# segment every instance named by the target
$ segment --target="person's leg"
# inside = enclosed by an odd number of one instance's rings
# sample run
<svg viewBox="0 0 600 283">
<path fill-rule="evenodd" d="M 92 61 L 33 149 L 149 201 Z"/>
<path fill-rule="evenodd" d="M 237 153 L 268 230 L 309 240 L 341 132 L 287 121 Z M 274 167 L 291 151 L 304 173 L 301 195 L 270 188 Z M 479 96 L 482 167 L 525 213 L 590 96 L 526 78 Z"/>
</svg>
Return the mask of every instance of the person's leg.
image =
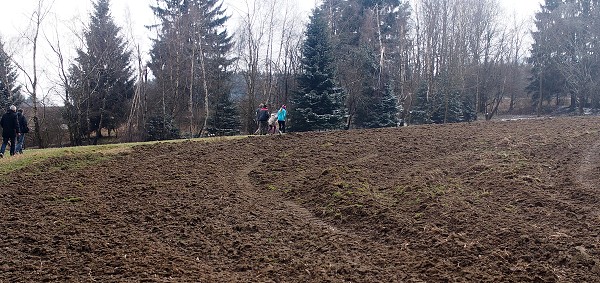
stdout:
<svg viewBox="0 0 600 283">
<path fill-rule="evenodd" d="M 3 137 L 2 142 L 2 144 L 0 148 L 0 157 L 2 157 L 4 155 L 6 147 L 8 142 L 8 138 Z"/>
<path fill-rule="evenodd" d="M 11 156 L 15 155 L 16 143 L 16 137 L 11 137 L 10 140 L 11 144 L 10 149 L 10 156 Z"/>
<path fill-rule="evenodd" d="M 261 128 L 261 133 L 259 134 L 263 135 L 266 135 L 268 130 L 268 122 L 266 121 L 262 121 L 260 122 Z"/>
<path fill-rule="evenodd" d="M 285 121 L 279 121 L 279 126 L 280 132 L 285 133 L 286 129 L 285 128 Z"/>
<path fill-rule="evenodd" d="M 22 154 L 23 150 L 24 136 L 25 136 L 24 132 L 17 137 L 17 145 L 15 151 L 17 153 Z"/>
</svg>

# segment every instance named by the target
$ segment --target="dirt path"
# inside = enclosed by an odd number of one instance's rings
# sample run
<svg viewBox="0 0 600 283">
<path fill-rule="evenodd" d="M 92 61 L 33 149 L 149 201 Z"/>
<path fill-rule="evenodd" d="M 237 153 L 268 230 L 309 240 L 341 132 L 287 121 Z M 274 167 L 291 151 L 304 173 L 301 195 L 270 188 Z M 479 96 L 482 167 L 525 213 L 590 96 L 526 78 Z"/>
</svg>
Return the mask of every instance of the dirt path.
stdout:
<svg viewBox="0 0 600 283">
<path fill-rule="evenodd" d="M 595 142 L 592 146 L 585 150 L 585 153 L 582 158 L 580 167 L 576 175 L 577 181 L 581 186 L 587 190 L 591 190 L 595 191 L 600 189 L 600 140 Z"/>
<path fill-rule="evenodd" d="M 338 229 L 321 220 L 316 217 L 309 211 L 305 208 L 291 201 L 282 200 L 280 195 L 274 192 L 266 191 L 258 188 L 253 185 L 250 180 L 250 173 L 264 163 L 264 160 L 260 160 L 246 165 L 236 175 L 236 183 L 240 189 L 240 193 L 243 198 L 247 198 L 251 200 L 251 202 L 255 203 L 262 213 L 269 211 L 276 211 L 281 214 L 286 214 L 286 217 L 288 217 L 322 229 L 332 233 L 339 233 Z M 302 223 L 298 226 L 304 226 Z"/>
</svg>

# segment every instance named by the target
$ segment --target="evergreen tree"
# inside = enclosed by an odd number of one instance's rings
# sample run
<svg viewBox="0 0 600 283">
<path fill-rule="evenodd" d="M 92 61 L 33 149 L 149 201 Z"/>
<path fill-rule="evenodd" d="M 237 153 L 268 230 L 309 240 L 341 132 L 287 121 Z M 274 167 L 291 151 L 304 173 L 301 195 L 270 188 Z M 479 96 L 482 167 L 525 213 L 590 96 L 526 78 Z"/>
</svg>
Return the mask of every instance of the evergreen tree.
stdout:
<svg viewBox="0 0 600 283">
<path fill-rule="evenodd" d="M 398 100 L 396 96 L 392 85 L 387 85 L 384 92 L 382 97 L 376 101 L 375 106 L 375 110 L 376 118 L 370 128 L 394 127 L 398 126 L 399 121 L 398 117 L 399 111 Z"/>
<path fill-rule="evenodd" d="M 412 124 L 440 124 L 449 123 L 468 122 L 476 120 L 476 114 L 473 107 L 474 103 L 464 99 L 458 91 L 451 91 L 444 93 L 437 93 L 428 95 L 427 82 L 422 82 L 416 94 L 416 99 L 410 113 L 409 122 Z"/>
<path fill-rule="evenodd" d="M 154 13 L 160 20 L 160 25 L 152 27 L 158 29 L 158 37 L 154 40 L 151 52 L 151 61 L 149 66 L 155 76 L 158 89 L 155 93 L 160 96 L 153 100 L 159 104 L 155 108 L 162 112 L 155 114 L 167 117 L 173 117 L 177 125 L 187 125 L 189 129 L 200 124 L 203 117 L 208 119 L 209 127 L 239 129 L 239 122 L 235 121 L 237 116 L 236 110 L 230 95 L 232 73 L 230 68 L 234 61 L 229 55 L 233 47 L 232 37 L 228 33 L 224 26 L 228 19 L 220 1 L 216 0 L 158 0 L 156 6 L 151 6 Z M 209 114 L 202 110 L 207 104 L 209 108 Z M 215 117 L 215 115 L 230 115 L 227 117 Z"/>
<path fill-rule="evenodd" d="M 381 127 L 381 115 L 390 117 L 397 115 L 397 107 L 388 107 L 391 113 L 380 113 L 381 109 L 375 109 L 389 94 L 390 89 L 400 89 L 404 79 L 398 76 L 403 68 L 404 56 L 400 50 L 408 47 L 405 32 L 408 28 L 409 8 L 408 1 L 394 0 L 323 0 L 323 7 L 329 18 L 334 49 L 334 55 L 338 72 L 335 76 L 348 93 L 347 102 L 350 114 L 352 126 L 362 128 Z"/>
<path fill-rule="evenodd" d="M 387 85 L 382 96 L 372 95 L 366 96 L 369 98 L 369 102 L 364 108 L 357 110 L 358 114 L 355 121 L 355 124 L 364 128 L 374 128 L 393 127 L 398 126 L 399 121 L 398 117 L 399 109 L 398 100 L 391 85 Z"/>
<path fill-rule="evenodd" d="M 11 105 L 20 105 L 24 101 L 24 97 L 21 93 L 21 85 L 18 84 L 17 79 L 18 75 L 16 70 L 11 61 L 9 55 L 5 51 L 3 42 L 0 38 L 0 113 L 4 113 L 5 110 Z"/>
<path fill-rule="evenodd" d="M 434 122 L 431 118 L 431 105 L 428 100 L 427 91 L 428 87 L 426 82 L 424 80 L 420 85 L 416 93 L 416 98 L 411 108 L 408 119 L 410 124 L 430 124 Z"/>
<path fill-rule="evenodd" d="M 173 123 L 173 121 L 170 117 L 165 120 L 164 117 L 154 116 L 150 117 L 146 124 L 145 128 L 147 129 L 146 138 L 147 141 L 156 141 L 177 139 L 180 138 L 179 130 Z"/>
<path fill-rule="evenodd" d="M 461 97 L 457 90 L 452 92 L 443 93 L 436 95 L 432 102 L 433 110 L 431 114 L 431 118 L 432 122 L 438 124 L 464 122 L 463 111 L 463 107 L 464 105 L 461 101 Z"/>
<path fill-rule="evenodd" d="M 552 11 L 559 7 L 563 0 L 546 0 L 545 4 L 541 6 L 541 11 L 535 15 L 535 23 L 537 30 L 531 33 L 534 40 L 531 51 L 531 55 L 528 60 L 533 67 L 531 71 L 532 75 L 530 82 L 526 89 L 529 94 L 532 94 L 532 105 L 536 107 L 544 101 L 549 101 L 554 97 L 559 97 L 564 96 L 567 92 L 565 86 L 565 81 L 558 69 L 558 65 L 553 62 L 550 58 L 550 53 L 552 41 L 549 32 L 553 24 L 552 16 Z"/>
<path fill-rule="evenodd" d="M 298 79 L 298 91 L 293 94 L 292 101 L 292 109 L 290 113 L 290 123 L 292 131 L 301 131 L 322 130 L 343 129 L 346 115 L 344 104 L 344 93 L 335 81 L 334 76 L 335 71 L 333 53 L 326 19 L 320 9 L 316 8 L 311 16 L 306 32 L 306 38 L 303 43 L 302 50 L 301 66 L 302 72 Z"/>
<path fill-rule="evenodd" d="M 228 129 L 236 131 L 240 129 L 241 125 L 240 119 L 237 108 L 233 101 L 231 99 L 229 95 L 222 95 L 218 101 L 214 105 L 214 112 L 210 123 L 213 128 L 220 129 Z"/>
<path fill-rule="evenodd" d="M 80 128 L 87 133 L 95 132 L 94 145 L 102 135 L 102 129 L 114 130 L 126 120 L 127 102 L 133 95 L 133 74 L 129 65 L 131 54 L 126 47 L 126 42 L 120 34 L 120 28 L 116 26 L 110 12 L 110 5 L 109 0 L 98 0 L 94 5 L 94 11 L 90 18 L 89 26 L 84 33 L 85 47 L 77 51 L 78 55 L 76 59 L 77 64 L 71 67 L 71 77 L 73 84 L 71 103 L 82 110 L 76 115 L 82 125 L 88 126 Z"/>
<path fill-rule="evenodd" d="M 599 85 L 595 78 L 600 75 L 600 59 L 598 55 L 600 47 L 597 24 L 600 20 L 600 3 L 596 0 L 546 0 L 540 12 L 536 14 L 536 23 L 537 30 L 533 35 L 534 42 L 532 46 L 530 61 L 533 65 L 530 84 L 527 88 L 528 92 L 533 94 L 534 103 L 541 112 L 542 103 L 555 97 L 558 104 L 562 97 L 570 96 L 570 107 L 578 110 L 582 115 L 584 107 L 600 107 Z"/>
</svg>

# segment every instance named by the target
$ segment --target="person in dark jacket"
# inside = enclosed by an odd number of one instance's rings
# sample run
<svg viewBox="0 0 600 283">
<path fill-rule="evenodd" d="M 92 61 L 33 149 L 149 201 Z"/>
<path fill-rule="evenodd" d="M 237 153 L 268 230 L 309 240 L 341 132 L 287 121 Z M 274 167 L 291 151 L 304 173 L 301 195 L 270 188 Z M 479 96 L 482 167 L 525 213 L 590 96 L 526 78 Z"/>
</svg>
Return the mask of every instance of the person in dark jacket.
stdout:
<svg viewBox="0 0 600 283">
<path fill-rule="evenodd" d="M 0 157 L 1 159 L 4 155 L 5 150 L 8 143 L 10 140 L 10 154 L 12 157 L 15 153 L 16 143 L 16 137 L 20 134 L 20 129 L 16 112 L 16 107 L 13 105 L 11 105 L 8 111 L 4 114 L 0 120 L 0 125 L 3 128 L 2 133 L 3 140 L 2 145 L 0 149 Z"/>
<path fill-rule="evenodd" d="M 23 153 L 24 145 L 25 134 L 29 132 L 28 123 L 26 118 L 23 114 L 23 109 L 19 108 L 17 111 L 18 123 L 19 123 L 20 135 L 18 135 L 17 140 L 16 146 L 15 153 L 21 154 Z"/>
<path fill-rule="evenodd" d="M 270 117 L 270 115 L 268 107 L 267 107 L 265 103 L 262 108 L 259 111 L 257 115 L 257 119 L 259 123 L 259 131 L 260 135 L 266 135 L 268 130 L 268 121 Z"/>
</svg>

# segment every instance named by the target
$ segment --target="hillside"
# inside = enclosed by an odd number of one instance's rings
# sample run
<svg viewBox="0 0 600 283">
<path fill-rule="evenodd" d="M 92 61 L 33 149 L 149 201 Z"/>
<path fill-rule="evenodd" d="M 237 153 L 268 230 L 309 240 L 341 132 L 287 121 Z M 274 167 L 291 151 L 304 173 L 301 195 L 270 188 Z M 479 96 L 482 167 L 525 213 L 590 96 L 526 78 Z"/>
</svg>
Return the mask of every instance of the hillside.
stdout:
<svg viewBox="0 0 600 283">
<path fill-rule="evenodd" d="M 135 147 L 133 151 L 83 166 L 88 155 L 49 159 L 45 163 L 25 168 L 5 179 L 0 194 L 0 282 L 56 281 L 61 282 L 498 282 L 600 282 L 600 216 L 598 190 L 600 183 L 600 118 L 557 118 L 536 120 L 482 122 L 437 126 L 418 126 L 392 129 L 291 134 L 206 143 L 197 142 L 163 143 Z"/>
</svg>

